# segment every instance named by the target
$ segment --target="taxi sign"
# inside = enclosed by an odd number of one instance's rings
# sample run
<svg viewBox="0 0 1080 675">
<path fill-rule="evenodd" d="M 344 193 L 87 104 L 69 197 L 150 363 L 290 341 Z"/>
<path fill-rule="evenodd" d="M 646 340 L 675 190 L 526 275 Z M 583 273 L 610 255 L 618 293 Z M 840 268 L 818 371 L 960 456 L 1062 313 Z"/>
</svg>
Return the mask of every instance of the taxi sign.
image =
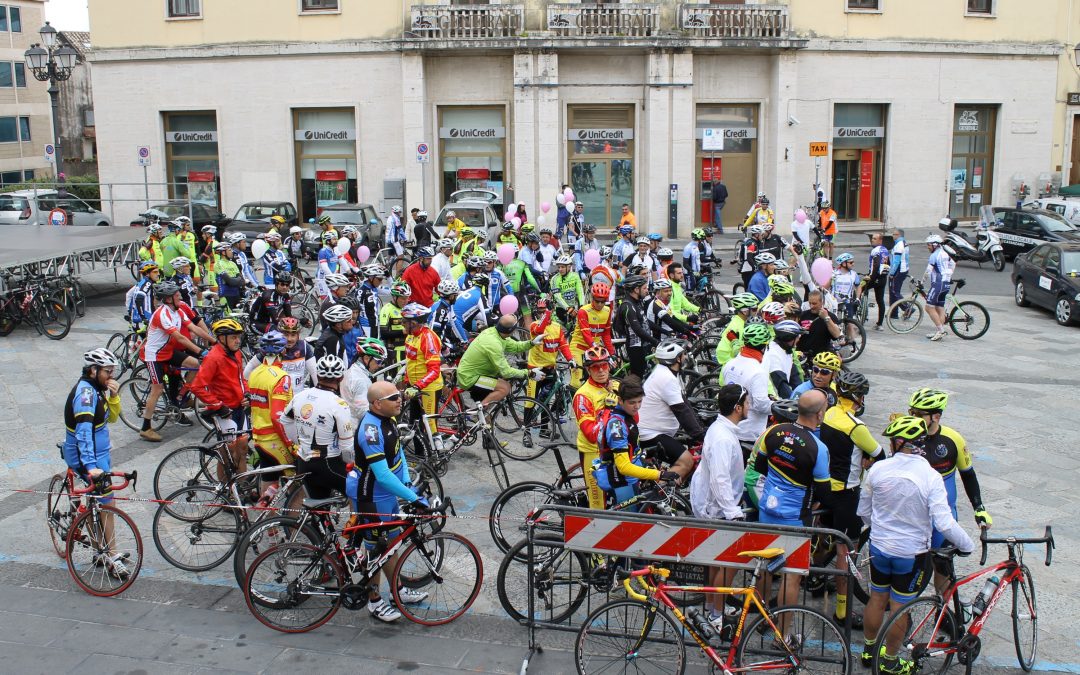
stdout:
<svg viewBox="0 0 1080 675">
<path fill-rule="evenodd" d="M 812 157 L 820 157 L 827 156 L 828 152 L 828 142 L 809 142 L 809 155 Z"/>
</svg>

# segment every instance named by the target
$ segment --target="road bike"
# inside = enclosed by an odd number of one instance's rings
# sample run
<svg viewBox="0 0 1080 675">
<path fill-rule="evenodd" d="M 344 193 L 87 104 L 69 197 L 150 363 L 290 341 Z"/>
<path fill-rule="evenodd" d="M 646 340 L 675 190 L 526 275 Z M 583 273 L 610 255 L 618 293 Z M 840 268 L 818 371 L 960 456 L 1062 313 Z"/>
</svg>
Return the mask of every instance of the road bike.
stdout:
<svg viewBox="0 0 1080 675">
<path fill-rule="evenodd" d="M 141 348 L 145 340 L 146 328 L 129 325 L 127 332 L 115 332 L 106 343 L 106 347 L 117 357 L 119 363 L 114 372 L 114 379 L 121 381 L 126 373 L 136 368 L 142 363 L 139 356 Z"/>
<path fill-rule="evenodd" d="M 489 512 L 489 530 L 493 540 L 500 551 L 505 552 L 526 533 L 526 520 L 536 508 L 550 502 L 553 491 L 574 489 L 584 486 L 584 475 L 580 462 L 567 465 L 562 453 L 564 448 L 576 453 L 576 443 L 552 443 L 545 446 L 554 455 L 558 470 L 555 479 L 547 483 L 540 481 L 523 481 L 510 486 L 502 491 L 492 503 Z M 575 505 L 587 508 L 587 500 L 583 493 L 575 497 Z"/>
<path fill-rule="evenodd" d="M 192 368 L 167 366 L 163 381 L 164 389 L 158 399 L 151 420 L 151 427 L 155 430 L 160 430 L 169 422 L 177 423 L 187 413 L 193 413 L 199 425 L 206 429 L 213 429 L 213 424 L 204 414 L 206 405 L 191 392 L 189 383 L 183 379 L 174 402 L 169 395 L 169 379 L 174 378 L 182 378 L 185 373 L 198 371 L 198 367 Z M 118 386 L 122 396 L 120 419 L 126 426 L 134 431 L 142 430 L 143 417 L 151 387 L 147 365 L 142 363 L 132 371 L 130 376 Z"/>
<path fill-rule="evenodd" d="M 711 671 L 725 674 L 761 671 L 849 673 L 850 665 L 847 641 L 834 623 L 818 611 L 802 606 L 789 606 L 768 610 L 755 584 L 764 570 L 771 574 L 782 569 L 785 561 L 783 548 L 739 552 L 739 556 L 753 561 L 751 580 L 745 587 L 688 586 L 668 584 L 669 569 L 652 566 L 619 575 L 629 598 L 610 601 L 593 611 L 583 623 L 575 642 L 575 664 L 580 675 L 588 675 L 609 672 L 660 672 L 683 673 L 686 666 L 685 633 L 695 642 L 711 665 Z M 742 609 L 733 630 L 722 624 L 719 636 L 714 623 L 694 608 L 683 613 L 668 594 L 680 592 L 717 593 L 743 598 Z M 752 609 L 758 615 L 751 619 Z"/>
<path fill-rule="evenodd" d="M 21 323 L 30 324 L 36 331 L 50 339 L 57 340 L 63 339 L 70 330 L 73 319 L 66 302 L 59 292 L 47 290 L 42 279 L 9 290 L 0 294 L 0 336 L 7 336 Z M 12 275 L 6 272 L 3 276 L 5 283 L 10 283 Z"/>
<path fill-rule="evenodd" d="M 990 326 L 990 316 L 988 310 L 982 305 L 974 301 L 957 301 L 955 293 L 946 291 L 945 300 L 946 322 L 957 337 L 967 340 L 977 339 L 985 334 Z M 887 309 L 886 321 L 890 329 L 896 333 L 909 333 L 919 326 L 924 316 L 927 294 L 922 280 L 912 279 L 912 290 L 911 294 L 892 303 Z M 957 291 L 965 286 L 965 279 L 956 279 L 952 281 Z"/>
<path fill-rule="evenodd" d="M 1008 549 L 1008 559 L 958 579 L 954 567 L 954 558 L 960 551 L 950 546 L 931 552 L 946 565 L 949 584 L 943 596 L 920 597 L 907 603 L 893 613 L 879 633 L 879 641 L 888 649 L 894 633 L 899 636 L 897 657 L 909 673 L 943 673 L 948 669 L 954 656 L 970 675 L 982 647 L 981 634 L 988 618 L 1008 588 L 1012 591 L 1011 616 L 1016 655 L 1021 668 L 1026 672 L 1033 670 L 1037 649 L 1037 606 L 1034 582 L 1030 571 L 1023 561 L 1024 544 L 1046 545 L 1045 565 L 1050 566 L 1055 545 L 1051 527 L 1047 525 L 1043 538 L 1008 537 L 990 538 L 984 528 L 981 533 L 981 566 L 986 564 L 988 544 L 1005 544 Z M 960 599 L 959 588 L 987 577 L 976 604 L 969 608 Z M 872 673 L 878 671 L 885 658 L 883 649 L 874 653 Z M 982 596 L 990 592 L 988 599 Z"/>
</svg>

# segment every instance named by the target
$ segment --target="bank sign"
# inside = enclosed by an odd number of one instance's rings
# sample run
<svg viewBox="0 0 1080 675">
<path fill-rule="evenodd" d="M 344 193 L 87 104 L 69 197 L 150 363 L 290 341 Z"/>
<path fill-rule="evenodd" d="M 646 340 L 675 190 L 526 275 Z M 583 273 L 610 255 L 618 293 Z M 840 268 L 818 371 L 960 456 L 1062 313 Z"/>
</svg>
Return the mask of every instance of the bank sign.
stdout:
<svg viewBox="0 0 1080 675">
<path fill-rule="evenodd" d="M 489 127 L 483 128 L 461 127 L 439 127 L 439 137 L 445 139 L 484 139 L 505 138 L 505 127 Z"/>
<path fill-rule="evenodd" d="M 605 129 L 567 129 L 567 140 L 572 141 L 619 141 L 632 140 L 634 136 L 633 128 L 609 128 Z"/>
<path fill-rule="evenodd" d="M 883 127 L 833 127 L 833 138 L 859 138 L 878 139 L 883 138 L 885 131 Z"/>
<path fill-rule="evenodd" d="M 174 131 L 172 132 L 166 132 L 165 137 L 166 142 L 173 143 L 195 143 L 216 142 L 216 131 Z"/>
<path fill-rule="evenodd" d="M 328 129 L 297 129 L 294 136 L 296 141 L 348 141 L 355 140 L 355 132 L 351 129 L 342 129 L 338 130 Z"/>
</svg>

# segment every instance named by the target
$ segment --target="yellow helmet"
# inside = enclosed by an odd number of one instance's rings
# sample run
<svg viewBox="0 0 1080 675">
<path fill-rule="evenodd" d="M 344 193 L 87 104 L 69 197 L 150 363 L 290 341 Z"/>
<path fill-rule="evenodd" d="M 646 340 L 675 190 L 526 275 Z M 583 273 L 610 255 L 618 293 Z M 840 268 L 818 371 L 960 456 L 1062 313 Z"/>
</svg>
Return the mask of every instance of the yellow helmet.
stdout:
<svg viewBox="0 0 1080 675">
<path fill-rule="evenodd" d="M 841 359 L 836 353 L 825 351 L 817 354 L 811 363 L 815 366 L 837 372 L 841 369 L 842 363 Z"/>
<path fill-rule="evenodd" d="M 282 216 L 278 215 L 274 215 L 270 217 L 270 223 L 275 226 L 282 225 L 286 224 L 286 219 Z"/>
<path fill-rule="evenodd" d="M 240 335 L 244 333 L 244 328 L 236 319 L 226 318 L 217 321 L 212 324 L 212 331 L 214 335 L 220 337 L 226 335 Z"/>
<path fill-rule="evenodd" d="M 910 441 L 917 440 L 927 435 L 928 431 L 925 421 L 920 418 L 908 415 L 901 415 L 894 418 L 883 432 L 885 436 L 899 438 Z"/>
<path fill-rule="evenodd" d="M 934 413 L 944 411 L 948 400 L 948 394 L 943 391 L 931 388 L 921 388 L 913 393 L 909 401 L 909 407 L 916 410 Z"/>
</svg>

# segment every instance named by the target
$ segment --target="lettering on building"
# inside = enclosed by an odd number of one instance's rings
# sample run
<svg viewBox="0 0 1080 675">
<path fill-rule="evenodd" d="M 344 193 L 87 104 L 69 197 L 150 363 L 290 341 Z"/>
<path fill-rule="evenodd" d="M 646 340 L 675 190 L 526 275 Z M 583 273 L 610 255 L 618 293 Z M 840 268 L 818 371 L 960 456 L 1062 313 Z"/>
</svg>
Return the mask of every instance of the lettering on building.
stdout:
<svg viewBox="0 0 1080 675">
<path fill-rule="evenodd" d="M 632 140 L 634 136 L 633 129 L 627 128 L 612 128 L 604 129 L 601 128 L 597 129 L 568 129 L 567 134 L 567 140 L 574 141 L 619 141 Z"/>
<path fill-rule="evenodd" d="M 884 127 L 834 127 L 833 134 L 834 138 L 862 138 L 875 139 L 884 137 Z"/>
</svg>

